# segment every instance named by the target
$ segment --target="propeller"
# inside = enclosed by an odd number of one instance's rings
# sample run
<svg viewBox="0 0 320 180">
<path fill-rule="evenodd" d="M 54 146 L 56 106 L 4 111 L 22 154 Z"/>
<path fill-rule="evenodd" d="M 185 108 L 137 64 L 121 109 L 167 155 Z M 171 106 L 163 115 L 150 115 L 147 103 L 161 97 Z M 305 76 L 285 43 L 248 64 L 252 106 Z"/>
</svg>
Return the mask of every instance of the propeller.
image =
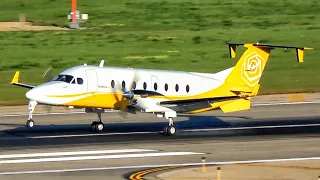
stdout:
<svg viewBox="0 0 320 180">
<path fill-rule="evenodd" d="M 53 72 L 53 67 L 51 66 L 47 68 L 44 72 L 42 77 L 44 80 L 44 82 L 48 82 L 52 81 L 52 80 L 54 76 L 52 70 Z M 43 107 L 47 110 L 46 111 L 50 113 L 52 110 L 52 106 L 50 105 L 46 105 Z M 66 110 L 68 110 L 68 107 L 65 107 Z"/>
<path fill-rule="evenodd" d="M 127 119 L 129 113 L 134 114 L 136 114 L 135 110 L 133 109 L 128 108 L 128 107 L 134 98 L 134 94 L 133 90 L 136 88 L 136 84 L 140 78 L 138 72 L 133 70 L 133 75 L 131 81 L 129 81 L 128 86 L 128 87 L 126 86 L 125 81 L 122 81 L 121 86 L 118 80 L 117 82 L 116 82 L 114 90 L 116 91 L 116 89 L 121 89 L 122 94 L 121 96 L 121 100 L 118 96 L 116 92 L 113 92 L 119 106 L 120 112 L 119 110 L 118 115 L 123 119 Z"/>
<path fill-rule="evenodd" d="M 52 70 L 52 66 L 51 66 L 45 70 L 43 74 L 42 78 L 45 79 L 46 82 L 48 82 L 52 80 L 53 76 Z"/>
<path fill-rule="evenodd" d="M 53 75 L 51 69 L 52 71 L 52 66 L 51 66 L 47 68 L 44 72 L 42 76 L 42 77 L 44 80 L 44 82 L 48 82 L 54 77 L 52 77 Z M 45 108 L 47 112 L 51 112 L 52 110 L 52 106 L 48 105 L 45 105 L 44 108 Z"/>
</svg>

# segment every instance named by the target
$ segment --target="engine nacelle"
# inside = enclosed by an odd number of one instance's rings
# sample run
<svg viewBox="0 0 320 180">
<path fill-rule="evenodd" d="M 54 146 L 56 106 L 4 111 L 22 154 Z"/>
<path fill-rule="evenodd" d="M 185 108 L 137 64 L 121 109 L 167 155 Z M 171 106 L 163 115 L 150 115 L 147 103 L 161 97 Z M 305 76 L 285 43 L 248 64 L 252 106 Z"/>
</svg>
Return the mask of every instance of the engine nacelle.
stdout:
<svg viewBox="0 0 320 180">
<path fill-rule="evenodd" d="M 127 91 L 125 92 L 121 95 L 127 99 L 133 99 L 134 97 L 134 93 L 131 91 Z"/>
</svg>

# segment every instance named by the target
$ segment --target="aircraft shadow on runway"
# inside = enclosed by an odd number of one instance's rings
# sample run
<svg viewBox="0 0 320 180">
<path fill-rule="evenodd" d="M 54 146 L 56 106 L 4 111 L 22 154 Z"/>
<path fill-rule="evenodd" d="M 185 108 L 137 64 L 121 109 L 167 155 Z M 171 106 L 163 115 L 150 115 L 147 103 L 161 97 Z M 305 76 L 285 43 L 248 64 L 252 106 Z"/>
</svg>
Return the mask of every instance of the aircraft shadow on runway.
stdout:
<svg viewBox="0 0 320 180">
<path fill-rule="evenodd" d="M 90 123 L 86 124 L 59 124 L 37 125 L 32 129 L 27 129 L 24 124 L 20 124 L 0 123 L 0 125 L 16 127 L 12 129 L 4 130 L 9 133 L 24 132 L 36 133 L 47 132 L 85 132 L 87 133 L 91 131 Z M 168 123 L 166 119 L 163 119 L 163 122 L 126 122 L 105 124 L 104 132 L 120 133 L 123 132 L 132 132 L 155 131 L 159 131 L 163 129 Z M 186 121 L 179 121 L 175 122 L 175 126 L 180 129 L 192 128 L 225 127 L 229 127 L 231 124 L 228 122 L 222 120 L 217 117 L 211 116 L 197 116 L 183 115 L 179 117 L 186 117 Z"/>
<path fill-rule="evenodd" d="M 288 126 L 293 125 L 302 126 L 308 124 L 320 124 L 320 117 L 299 118 L 265 119 L 254 120 L 247 117 L 243 117 L 235 116 L 236 121 L 225 121 L 221 118 L 233 118 L 233 116 L 206 116 L 184 115 L 179 116 L 181 117 L 185 117 L 187 120 L 175 122 L 175 126 L 180 130 L 193 129 L 235 128 L 242 127 L 248 127 L 271 126 Z M 24 124 L 16 124 L 0 123 L 0 125 L 11 126 L 15 127 L 15 128 L 2 131 L 10 134 L 15 133 L 66 133 L 71 134 L 92 133 L 91 129 L 90 124 L 61 124 L 41 125 L 37 125 L 32 129 L 27 129 Z M 133 122 L 117 123 L 105 124 L 105 128 L 103 133 L 115 133 L 138 132 L 149 132 L 162 131 L 163 127 L 167 125 L 166 119 L 163 119 L 163 122 Z M 320 126 L 318 126 L 315 132 L 320 132 Z M 264 130 L 258 129 L 254 131 L 262 131 Z"/>
</svg>

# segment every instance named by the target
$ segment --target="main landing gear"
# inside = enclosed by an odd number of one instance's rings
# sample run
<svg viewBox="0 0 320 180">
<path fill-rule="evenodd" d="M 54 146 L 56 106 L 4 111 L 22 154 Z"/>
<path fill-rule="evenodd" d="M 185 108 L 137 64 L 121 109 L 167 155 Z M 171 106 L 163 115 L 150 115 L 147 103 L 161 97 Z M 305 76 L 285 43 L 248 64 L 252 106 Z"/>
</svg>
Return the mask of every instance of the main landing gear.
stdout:
<svg viewBox="0 0 320 180">
<path fill-rule="evenodd" d="M 101 116 L 101 112 L 96 113 L 98 114 L 98 119 L 97 121 L 93 121 L 91 125 L 92 131 L 97 132 L 101 132 L 104 128 L 104 124 L 102 122 Z"/>
<path fill-rule="evenodd" d="M 38 103 L 37 101 L 29 101 L 28 110 L 29 108 L 29 115 L 28 119 L 26 123 L 26 127 L 30 129 L 33 128 L 35 123 L 34 122 L 32 118 L 33 117 L 33 113 L 35 109 L 35 108 Z"/>
<path fill-rule="evenodd" d="M 174 125 L 174 122 L 172 117 L 168 118 L 169 120 L 169 125 L 164 127 L 163 131 L 164 135 L 168 136 L 172 136 L 176 134 L 176 129 Z"/>
</svg>

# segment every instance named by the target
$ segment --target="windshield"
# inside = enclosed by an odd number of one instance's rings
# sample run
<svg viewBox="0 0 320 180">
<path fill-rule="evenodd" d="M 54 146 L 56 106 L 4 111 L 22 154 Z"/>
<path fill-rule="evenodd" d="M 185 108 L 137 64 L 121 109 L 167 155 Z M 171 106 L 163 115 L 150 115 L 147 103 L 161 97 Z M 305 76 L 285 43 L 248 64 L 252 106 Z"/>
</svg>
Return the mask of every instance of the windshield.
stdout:
<svg viewBox="0 0 320 180">
<path fill-rule="evenodd" d="M 64 82 L 69 83 L 74 79 L 74 77 L 70 75 L 59 75 L 52 80 L 54 81 L 60 81 Z"/>
</svg>

